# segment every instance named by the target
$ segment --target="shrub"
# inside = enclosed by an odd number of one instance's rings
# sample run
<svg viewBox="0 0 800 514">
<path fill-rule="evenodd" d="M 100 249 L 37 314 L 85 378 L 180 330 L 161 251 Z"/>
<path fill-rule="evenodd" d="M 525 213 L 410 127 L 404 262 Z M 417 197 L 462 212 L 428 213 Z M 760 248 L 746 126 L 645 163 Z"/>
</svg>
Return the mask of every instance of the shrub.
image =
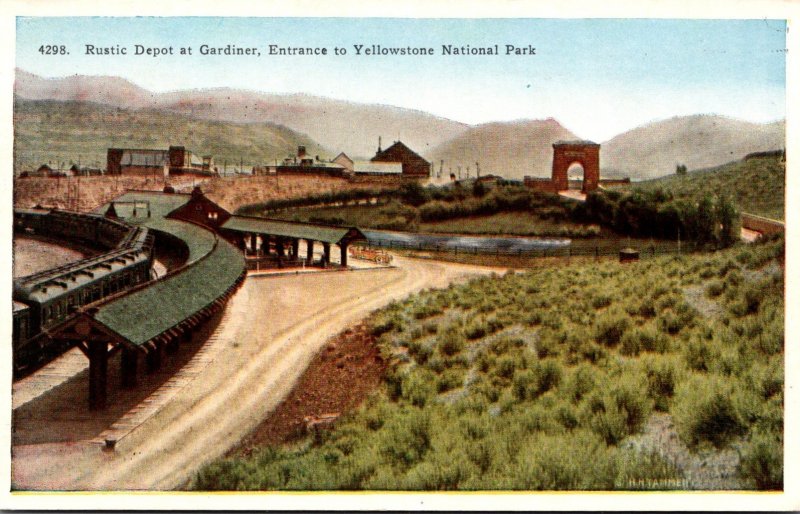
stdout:
<svg viewBox="0 0 800 514">
<path fill-rule="evenodd" d="M 607 346 L 613 346 L 619 343 L 623 336 L 630 326 L 630 319 L 624 313 L 617 311 L 612 312 L 607 312 L 598 317 L 595 327 L 595 338 L 597 342 Z"/>
<path fill-rule="evenodd" d="M 433 352 L 429 345 L 422 341 L 413 340 L 408 343 L 408 347 L 409 353 L 419 364 L 423 365 L 428 362 L 429 358 L 432 356 Z"/>
<path fill-rule="evenodd" d="M 497 365 L 496 372 L 497 376 L 507 379 L 511 379 L 514 375 L 516 368 L 516 361 L 513 357 L 509 356 L 504 356 L 497 360 Z"/>
<path fill-rule="evenodd" d="M 733 386 L 718 377 L 711 375 L 695 375 L 678 387 L 673 402 L 672 414 L 680 437 L 689 447 L 695 447 L 708 442 L 716 447 L 722 447 L 735 437 L 745 434 L 746 427 L 741 415 L 733 401 Z"/>
<path fill-rule="evenodd" d="M 564 387 L 565 392 L 571 401 L 575 403 L 579 402 L 587 395 L 595 389 L 597 380 L 597 373 L 593 367 L 584 364 L 579 366 L 570 374 L 569 378 Z"/>
<path fill-rule="evenodd" d="M 534 369 L 536 376 L 536 387 L 534 394 L 537 396 L 541 395 L 548 391 L 555 388 L 560 384 L 563 374 L 561 366 L 556 360 L 549 359 L 537 363 Z"/>
<path fill-rule="evenodd" d="M 537 490 L 608 490 L 613 487 L 616 476 L 616 464 L 613 457 L 613 452 L 597 436 L 586 430 L 576 430 L 569 434 L 548 435 L 540 432 L 520 449 L 515 467 L 512 471 L 513 481 L 512 489 Z"/>
<path fill-rule="evenodd" d="M 416 373 L 410 373 L 403 378 L 402 383 L 402 397 L 415 406 L 424 407 L 434 394 L 433 385 L 435 382 L 435 377 L 430 373 L 414 372 Z"/>
<path fill-rule="evenodd" d="M 461 330 L 454 326 L 450 326 L 444 330 L 442 334 L 438 337 L 439 343 L 439 349 L 441 353 L 447 356 L 452 356 L 457 354 L 463 350 L 465 346 L 465 342 Z"/>
<path fill-rule="evenodd" d="M 550 356 L 559 356 L 561 347 L 566 340 L 566 333 L 562 330 L 544 329 L 540 329 L 538 333 L 539 337 L 536 343 L 536 351 L 539 358 L 543 359 Z"/>
<path fill-rule="evenodd" d="M 654 409 L 664 412 L 668 411 L 669 407 L 669 403 L 674 394 L 676 385 L 679 379 L 679 370 L 672 359 L 660 358 L 645 361 L 645 367 L 648 385 L 648 395 L 654 402 Z"/>
<path fill-rule="evenodd" d="M 684 355 L 687 366 L 691 369 L 704 372 L 711 370 L 719 355 L 718 351 L 714 351 L 708 343 L 702 340 L 692 339 L 685 347 Z"/>
<path fill-rule="evenodd" d="M 463 373 L 458 370 L 448 369 L 442 373 L 437 382 L 437 391 L 441 393 L 461 387 L 463 383 Z"/>
<path fill-rule="evenodd" d="M 592 298 L 591 303 L 592 307 L 596 310 L 606 307 L 611 304 L 612 300 L 610 296 L 604 293 L 600 293 Z"/>
<path fill-rule="evenodd" d="M 586 404 L 587 414 L 589 418 L 589 426 L 610 445 L 616 445 L 626 437 L 640 430 L 649 415 L 652 408 L 651 402 L 647 395 L 647 385 L 642 376 L 630 374 L 628 371 L 618 378 L 612 387 L 604 392 L 599 391 L 591 396 Z"/>
<path fill-rule="evenodd" d="M 783 450 L 782 437 L 759 431 L 755 433 L 747 444 L 742 454 L 739 466 L 739 473 L 742 478 L 754 481 L 757 488 L 763 490 L 783 490 Z"/>
<path fill-rule="evenodd" d="M 382 434 L 381 452 L 393 463 L 402 469 L 410 466 L 422 460 L 430 447 L 432 435 L 431 430 L 431 417 L 429 412 L 415 409 L 407 410 L 392 418 L 388 423 Z"/>
<path fill-rule="evenodd" d="M 488 327 L 486 321 L 481 319 L 473 319 L 466 325 L 464 329 L 464 333 L 468 339 L 473 340 L 483 338 L 488 332 Z"/>
<path fill-rule="evenodd" d="M 715 298 L 722 294 L 724 290 L 724 282 L 719 280 L 715 280 L 710 282 L 706 289 L 706 294 L 711 298 Z"/>
<path fill-rule="evenodd" d="M 670 335 L 674 335 L 681 331 L 684 327 L 680 317 L 671 310 L 668 310 L 661 313 L 656 320 L 656 323 L 659 330 Z"/>
<path fill-rule="evenodd" d="M 645 297 L 642 301 L 639 307 L 638 312 L 642 317 L 649 318 L 653 317 L 656 313 L 655 306 L 655 302 L 652 297 Z"/>
</svg>

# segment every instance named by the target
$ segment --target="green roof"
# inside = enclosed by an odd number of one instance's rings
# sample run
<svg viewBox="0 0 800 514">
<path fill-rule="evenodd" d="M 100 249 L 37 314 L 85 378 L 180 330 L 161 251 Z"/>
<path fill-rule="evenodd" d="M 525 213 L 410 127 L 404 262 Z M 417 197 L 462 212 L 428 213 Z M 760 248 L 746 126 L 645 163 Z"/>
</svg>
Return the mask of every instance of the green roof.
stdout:
<svg viewBox="0 0 800 514">
<path fill-rule="evenodd" d="M 187 260 L 187 264 L 194 262 L 208 253 L 213 249 L 215 238 L 213 233 L 198 226 L 190 223 L 172 219 L 160 218 L 152 218 L 141 224 L 148 228 L 157 231 L 168 233 L 182 240 L 186 243 L 189 250 L 189 256 Z"/>
<path fill-rule="evenodd" d="M 184 270 L 101 306 L 94 315 L 94 319 L 100 322 L 134 345 L 141 345 L 184 321 L 215 301 L 236 281 L 245 269 L 244 255 L 220 237 L 215 248 L 203 258 Z"/>
<path fill-rule="evenodd" d="M 166 217 L 171 212 L 186 204 L 191 198 L 190 194 L 167 193 L 152 191 L 140 191 L 131 190 L 114 199 L 115 209 L 119 217 L 123 218 L 130 223 L 144 223 L 150 219 Z M 104 214 L 108 208 L 111 202 L 109 202 L 96 209 L 97 213 Z M 136 206 L 137 214 L 134 219 L 133 214 L 134 204 L 125 202 L 136 202 L 141 204 Z M 147 208 L 144 203 L 149 201 L 150 211 L 150 218 L 147 217 Z"/>
<path fill-rule="evenodd" d="M 221 228 L 238 232 L 266 234 L 301 239 L 310 239 L 316 241 L 337 244 L 354 230 L 357 240 L 365 237 L 356 227 L 338 227 L 254 217 L 242 216 L 232 216 Z"/>
<path fill-rule="evenodd" d="M 244 271 L 245 267 L 244 257 L 240 251 L 212 232 L 192 223 L 166 218 L 168 214 L 186 204 L 191 199 L 191 195 L 141 191 L 129 191 L 113 200 L 117 214 L 127 222 L 145 226 L 152 230 L 167 233 L 184 241 L 190 253 L 184 267 L 181 271 L 99 306 L 93 318 L 132 344 L 141 345 L 179 324 L 214 302 L 232 286 Z M 96 212 L 103 214 L 110 207 L 108 203 L 98 208 Z M 137 202 L 137 215 L 133 217 L 133 202 Z M 148 218 L 145 202 L 149 202 L 150 214 Z"/>
</svg>

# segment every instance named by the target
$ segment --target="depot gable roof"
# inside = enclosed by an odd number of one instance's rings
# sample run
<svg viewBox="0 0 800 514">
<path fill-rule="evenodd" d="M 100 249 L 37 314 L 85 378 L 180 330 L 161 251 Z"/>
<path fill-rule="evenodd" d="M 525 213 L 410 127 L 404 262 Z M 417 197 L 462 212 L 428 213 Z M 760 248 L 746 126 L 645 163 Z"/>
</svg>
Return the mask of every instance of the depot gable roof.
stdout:
<svg viewBox="0 0 800 514">
<path fill-rule="evenodd" d="M 171 212 L 183 206 L 191 199 L 191 195 L 180 193 L 165 193 L 154 191 L 144 191 L 130 190 L 95 210 L 98 214 L 104 214 L 112 202 L 113 202 L 118 216 L 131 223 L 140 223 L 148 219 L 147 204 L 150 210 L 149 218 L 164 218 Z M 134 207 L 136 208 L 136 216 L 133 215 Z"/>
<path fill-rule="evenodd" d="M 313 224 L 247 216 L 238 216 L 234 215 L 220 228 L 238 232 L 267 234 L 276 236 L 300 239 L 308 239 L 325 243 L 338 244 L 342 242 L 348 243 L 354 240 L 362 240 L 366 238 L 360 230 L 354 227 L 342 227 Z"/>
</svg>

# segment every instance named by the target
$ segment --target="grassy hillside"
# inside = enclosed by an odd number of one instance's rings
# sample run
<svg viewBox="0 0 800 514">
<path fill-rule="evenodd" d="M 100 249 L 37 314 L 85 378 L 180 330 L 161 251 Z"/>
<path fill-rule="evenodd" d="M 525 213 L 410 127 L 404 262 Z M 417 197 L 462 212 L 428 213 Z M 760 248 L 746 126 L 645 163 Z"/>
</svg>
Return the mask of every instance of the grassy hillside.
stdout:
<svg viewBox="0 0 800 514">
<path fill-rule="evenodd" d="M 671 192 L 675 197 L 699 200 L 706 194 L 716 195 L 722 193 L 727 193 L 731 195 L 741 211 L 781 220 L 785 218 L 785 164 L 776 156 L 737 161 L 714 168 L 689 172 L 685 175 L 672 175 L 658 179 L 637 183 L 635 187 L 649 189 L 662 188 Z"/>
<path fill-rule="evenodd" d="M 774 489 L 782 487 L 784 306 L 783 301 L 782 240 L 708 255 L 665 257 L 623 266 L 613 261 L 538 269 L 526 273 L 482 278 L 443 290 L 427 291 L 379 311 L 368 320 L 379 349 L 390 366 L 382 388 L 357 411 L 347 414 L 332 431 L 283 447 L 266 447 L 248 456 L 223 459 L 203 468 L 192 486 L 197 489 L 379 489 L 437 490 L 452 489 L 542 489 L 546 490 L 625 489 Z"/>
<path fill-rule="evenodd" d="M 121 78 L 112 76 L 88 76 L 78 75 L 48 79 L 17 69 L 15 79 L 15 93 L 18 98 L 45 100 L 94 102 L 114 107 L 141 109 L 156 109 L 198 119 L 238 123 L 270 123 L 285 126 L 309 136 L 323 146 L 335 150 L 334 156 L 343 150 L 351 157 L 373 157 L 379 136 L 383 136 L 384 148 L 391 144 L 390 138 L 400 139 L 423 156 L 436 145 L 458 135 L 468 127 L 464 124 L 417 110 L 374 104 L 364 104 L 302 94 L 275 94 L 226 88 L 175 91 L 163 93 L 153 93 Z"/>
<path fill-rule="evenodd" d="M 428 153 L 433 163 L 433 171 L 438 173 L 443 159 L 443 174 L 437 181 L 447 183 L 451 172 L 457 175 L 460 166 L 464 177 L 469 166 L 469 176 L 475 177 L 477 173 L 475 163 L 479 163 L 482 175 L 493 174 L 509 179 L 522 179 L 525 175 L 550 177 L 552 162 L 552 144 L 559 140 L 573 140 L 578 138 L 571 132 L 562 126 L 553 118 L 545 120 L 530 120 L 481 124 L 473 127 L 436 147 Z"/>
<path fill-rule="evenodd" d="M 604 143 L 601 152 L 601 167 L 605 175 L 627 175 L 637 179 L 650 179 L 674 173 L 677 165 L 682 164 L 691 169 L 707 168 L 742 158 L 748 153 L 767 150 L 779 150 L 785 148 L 785 121 L 761 124 L 712 115 L 694 115 L 677 117 L 647 124 L 619 135 Z"/>
<path fill-rule="evenodd" d="M 220 169 L 225 161 L 231 166 L 243 160 L 245 165 L 260 163 L 270 163 L 296 153 L 297 145 L 305 145 L 311 155 L 334 156 L 306 136 L 282 126 L 268 123 L 241 124 L 200 120 L 183 115 L 144 110 L 129 110 L 85 102 L 33 101 L 17 99 L 14 104 L 15 156 L 15 172 L 34 169 L 44 163 L 65 163 L 67 167 L 79 160 L 84 165 L 105 168 L 107 147 L 145 148 L 166 148 L 170 145 L 182 145 L 199 155 L 213 155 Z"/>
</svg>

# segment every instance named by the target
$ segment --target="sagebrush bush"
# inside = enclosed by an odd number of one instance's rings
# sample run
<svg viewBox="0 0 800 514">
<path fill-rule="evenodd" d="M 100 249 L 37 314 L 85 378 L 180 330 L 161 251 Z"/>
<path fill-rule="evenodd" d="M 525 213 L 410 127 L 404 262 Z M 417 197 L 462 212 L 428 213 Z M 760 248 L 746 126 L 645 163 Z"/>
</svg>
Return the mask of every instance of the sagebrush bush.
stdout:
<svg viewBox="0 0 800 514">
<path fill-rule="evenodd" d="M 695 374 L 678 386 L 673 403 L 672 412 L 676 427 L 682 440 L 691 447 L 696 447 L 708 442 L 716 447 L 723 447 L 734 438 L 743 435 L 746 431 L 746 425 L 741 413 L 733 401 L 734 391 L 733 385 L 719 377 L 711 375 L 699 375 Z"/>
<path fill-rule="evenodd" d="M 719 352 L 713 348 L 708 342 L 700 339 L 692 339 L 685 347 L 684 352 L 684 356 L 687 366 L 691 369 L 704 372 L 712 369 L 719 356 Z"/>
<path fill-rule="evenodd" d="M 447 356 L 452 356 L 461 352 L 465 347 L 464 337 L 462 331 L 453 326 L 448 326 L 438 337 L 438 346 L 441 353 Z"/>
<path fill-rule="evenodd" d="M 648 385 L 648 395 L 653 400 L 655 409 L 663 412 L 667 412 L 677 384 L 678 384 L 681 376 L 681 369 L 674 359 L 662 357 L 651 358 L 644 362 Z"/>
<path fill-rule="evenodd" d="M 434 385 L 436 381 L 435 375 L 429 372 L 427 373 L 420 372 L 416 373 L 409 373 L 403 377 L 401 385 L 401 394 L 402 398 L 408 401 L 413 405 L 420 407 L 424 407 L 434 394 Z"/>
<path fill-rule="evenodd" d="M 597 342 L 606 346 L 614 346 L 618 344 L 631 324 L 630 318 L 621 311 L 608 311 L 597 318 L 595 326 L 595 338 Z"/>
<path fill-rule="evenodd" d="M 783 490 L 783 441 L 779 434 L 767 433 L 759 431 L 753 435 L 744 448 L 739 465 L 739 475 L 746 480 L 754 482 L 757 488 L 763 490 Z"/>
<path fill-rule="evenodd" d="M 705 290 L 707 296 L 711 298 L 715 298 L 719 296 L 724 292 L 725 284 L 722 280 L 714 280 L 708 284 Z"/>
<path fill-rule="evenodd" d="M 626 372 L 617 378 L 612 386 L 604 391 L 600 390 L 591 395 L 585 406 L 584 418 L 588 418 L 589 426 L 610 445 L 616 445 L 626 437 L 640 430 L 649 415 L 652 408 L 652 402 L 647 394 L 648 386 L 643 376 Z"/>
<path fill-rule="evenodd" d="M 514 478 L 513 489 L 537 490 L 609 490 L 613 488 L 617 472 L 617 468 L 613 453 L 602 441 L 589 431 L 577 430 L 568 435 L 550 435 L 539 433 L 524 446 L 519 453 L 512 474 Z"/>
<path fill-rule="evenodd" d="M 563 389 L 567 397 L 574 403 L 579 403 L 585 397 L 595 389 L 598 379 L 598 374 L 594 367 L 584 364 L 576 367 L 570 374 L 565 384 Z"/>
</svg>

